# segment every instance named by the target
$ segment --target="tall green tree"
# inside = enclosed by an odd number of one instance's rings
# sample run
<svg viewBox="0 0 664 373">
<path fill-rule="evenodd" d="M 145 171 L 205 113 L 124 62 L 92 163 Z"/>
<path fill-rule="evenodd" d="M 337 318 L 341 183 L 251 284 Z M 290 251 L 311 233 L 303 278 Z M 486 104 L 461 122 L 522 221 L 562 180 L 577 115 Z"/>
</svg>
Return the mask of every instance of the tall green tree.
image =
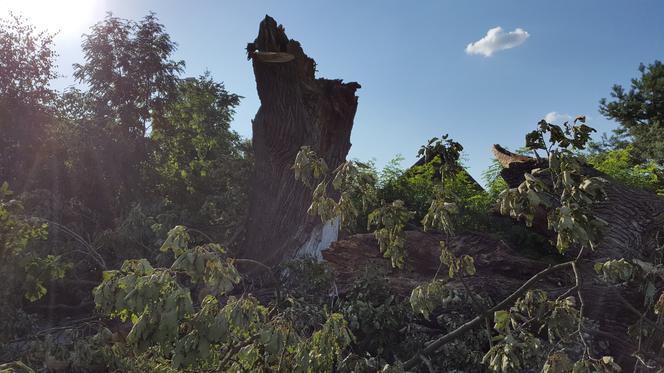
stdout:
<svg viewBox="0 0 664 373">
<path fill-rule="evenodd" d="M 226 90 L 223 84 L 215 82 L 208 73 L 198 78 L 189 78 L 181 81 L 178 85 L 176 99 L 165 109 L 164 120 L 169 125 L 155 127 L 151 134 L 154 147 L 154 157 L 153 164 L 158 176 L 158 191 L 184 215 L 190 215 L 184 219 L 189 225 L 205 229 L 213 227 L 215 231 L 227 233 L 241 221 L 247 206 L 247 182 L 251 167 L 250 145 L 235 132 L 230 129 L 230 124 L 241 97 Z"/>
<path fill-rule="evenodd" d="M 0 184 L 3 180 L 12 183 L 15 189 L 22 190 L 31 178 L 40 175 L 39 165 L 43 158 L 50 156 L 44 150 L 48 127 L 51 122 L 50 107 L 55 96 L 49 85 L 50 81 L 57 77 L 55 62 L 56 54 L 53 47 L 53 35 L 37 30 L 20 17 L 11 14 L 7 19 L 0 19 Z"/>
<path fill-rule="evenodd" d="M 57 77 L 55 62 L 56 54 L 53 48 L 53 35 L 43 31 L 39 31 L 33 26 L 27 23 L 24 18 L 11 14 L 5 19 L 0 19 L 0 70 L 0 95 L 4 98 L 11 98 L 27 104 L 37 104 L 48 105 L 54 97 L 54 93 L 49 85 L 51 80 Z"/>
<path fill-rule="evenodd" d="M 57 191 L 60 199 L 74 201 L 87 211 L 88 218 L 74 224 L 82 231 L 94 231 L 112 226 L 113 220 L 118 218 L 122 209 L 119 199 L 127 193 L 123 182 L 124 172 L 135 174 L 139 171 L 137 167 L 119 165 L 119 161 L 131 159 L 124 154 L 113 155 L 113 151 L 124 151 L 132 146 L 122 140 L 104 120 L 98 120 L 94 98 L 87 92 L 71 87 L 58 97 L 55 114 L 57 119 L 51 131 L 51 140 L 53 152 L 60 161 L 55 167 L 59 169 L 52 171 L 62 175 L 63 186 Z"/>
<path fill-rule="evenodd" d="M 77 98 L 86 100 L 86 104 L 74 106 L 91 108 L 91 116 L 87 124 L 93 128 L 95 133 L 104 135 L 93 146 L 94 160 L 103 176 L 98 177 L 100 190 L 104 190 L 118 214 L 133 202 L 145 195 L 147 188 L 140 182 L 144 174 L 152 171 L 147 163 L 150 152 L 149 133 L 155 128 L 166 125 L 164 119 L 166 107 L 175 99 L 180 74 L 185 62 L 171 59 L 176 46 L 155 15 L 151 13 L 138 22 L 119 18 L 109 13 L 105 19 L 93 26 L 90 33 L 84 36 L 82 44 L 84 63 L 75 65 L 74 77 L 89 87 L 87 94 Z"/>
<path fill-rule="evenodd" d="M 108 119 L 122 131 L 129 135 L 142 137 L 150 130 L 151 126 L 160 120 L 166 106 L 176 90 L 178 77 L 184 66 L 184 62 L 170 59 L 177 47 L 153 12 L 138 22 L 119 18 L 108 13 L 105 19 L 92 27 L 90 34 L 85 35 L 82 44 L 85 62 L 81 64 L 75 64 L 74 77 L 89 86 L 89 92 L 94 99 L 96 105 L 95 110 L 99 116 Z"/>
<path fill-rule="evenodd" d="M 628 91 L 622 85 L 614 85 L 611 94 L 612 101 L 603 98 L 600 102 L 600 113 L 606 117 L 617 121 L 620 126 L 616 131 L 616 135 L 611 142 L 619 148 L 624 148 L 630 141 L 633 146 L 633 154 L 643 161 L 652 160 L 664 166 L 664 64 L 657 60 L 653 63 L 648 65 L 641 64 L 639 67 L 640 77 L 632 79 Z"/>
</svg>

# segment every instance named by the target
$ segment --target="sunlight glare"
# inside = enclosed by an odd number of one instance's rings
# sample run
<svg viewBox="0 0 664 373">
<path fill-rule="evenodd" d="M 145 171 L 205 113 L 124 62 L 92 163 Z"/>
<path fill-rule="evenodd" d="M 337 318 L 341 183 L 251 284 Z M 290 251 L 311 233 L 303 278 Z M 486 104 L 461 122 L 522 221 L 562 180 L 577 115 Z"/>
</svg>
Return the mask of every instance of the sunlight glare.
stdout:
<svg viewBox="0 0 664 373">
<path fill-rule="evenodd" d="M 14 14 L 24 16 L 28 21 L 39 29 L 51 32 L 58 32 L 58 36 L 77 36 L 88 28 L 92 24 L 95 9 L 99 4 L 100 0 L 0 0 L 0 16 L 7 17 L 9 11 L 13 12 Z"/>
</svg>

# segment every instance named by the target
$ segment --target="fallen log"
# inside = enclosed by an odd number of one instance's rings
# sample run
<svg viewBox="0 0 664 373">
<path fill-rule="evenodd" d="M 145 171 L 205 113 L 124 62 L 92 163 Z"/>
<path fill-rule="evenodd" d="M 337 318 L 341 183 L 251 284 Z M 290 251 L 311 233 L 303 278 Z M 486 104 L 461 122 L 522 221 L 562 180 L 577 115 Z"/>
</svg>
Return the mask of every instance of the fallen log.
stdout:
<svg viewBox="0 0 664 373">
<path fill-rule="evenodd" d="M 593 214 L 608 223 L 603 237 L 595 251 L 585 252 L 576 264 L 580 282 L 574 286 L 574 276 L 568 271 L 560 271 L 542 276 L 531 286 L 543 289 L 555 297 L 574 287 L 573 293 L 583 304 L 583 317 L 598 323 L 598 328 L 593 331 L 595 337 L 608 342 L 608 351 L 625 370 L 634 366 L 633 354 L 637 347 L 627 336 L 627 330 L 644 312 L 641 308 L 642 300 L 635 297 L 634 291 L 610 285 L 600 280 L 592 268 L 595 263 L 619 258 L 649 260 L 658 246 L 658 234 L 664 227 L 664 199 L 649 192 L 629 187 L 607 177 L 588 166 L 587 173 L 593 176 L 601 176 L 608 179 L 605 189 L 607 199 L 593 205 Z M 475 259 L 477 274 L 466 279 L 471 290 L 491 299 L 496 304 L 506 299 L 536 274 L 555 264 L 549 261 L 526 258 L 503 242 L 482 233 L 464 232 L 452 238 L 416 231 L 407 231 L 405 247 L 408 257 L 403 270 L 392 269 L 388 260 L 383 258 L 372 234 L 356 235 L 334 243 L 322 253 L 335 272 L 339 288 L 345 288 L 369 265 L 385 270 L 389 282 L 396 293 L 407 296 L 414 287 L 434 278 L 438 271 L 439 241 L 446 241 L 446 246 L 456 255 L 472 255 Z M 523 179 L 523 174 L 535 168 L 546 166 L 542 161 L 508 152 L 499 146 L 494 146 L 494 152 L 504 168 L 501 174 L 511 187 L 517 186 Z M 467 315 L 472 327 L 480 324 L 475 315 Z M 578 252 L 571 251 L 568 260 L 572 260 Z M 461 287 L 452 280 L 450 286 Z M 459 336 L 455 332 L 450 338 Z"/>
</svg>

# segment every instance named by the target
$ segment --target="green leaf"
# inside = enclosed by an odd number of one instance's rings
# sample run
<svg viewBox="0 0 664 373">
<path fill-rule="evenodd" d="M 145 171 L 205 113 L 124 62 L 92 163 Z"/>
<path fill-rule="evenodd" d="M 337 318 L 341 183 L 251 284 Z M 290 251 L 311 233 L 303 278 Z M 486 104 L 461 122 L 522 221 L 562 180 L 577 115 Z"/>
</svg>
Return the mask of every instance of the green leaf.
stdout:
<svg viewBox="0 0 664 373">
<path fill-rule="evenodd" d="M 499 330 L 497 331 L 502 331 L 506 329 L 510 319 L 510 315 L 508 311 L 503 310 L 499 310 L 494 312 L 494 329 Z"/>
</svg>

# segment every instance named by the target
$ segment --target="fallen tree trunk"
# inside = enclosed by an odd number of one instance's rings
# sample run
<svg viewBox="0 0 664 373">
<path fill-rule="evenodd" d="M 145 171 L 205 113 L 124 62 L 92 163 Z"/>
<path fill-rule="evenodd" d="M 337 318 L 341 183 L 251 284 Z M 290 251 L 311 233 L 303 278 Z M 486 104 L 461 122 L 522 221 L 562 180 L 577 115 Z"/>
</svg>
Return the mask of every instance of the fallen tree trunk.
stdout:
<svg viewBox="0 0 664 373">
<path fill-rule="evenodd" d="M 322 252 L 324 258 L 331 266 L 336 276 L 336 282 L 341 292 L 345 292 L 366 267 L 385 272 L 392 289 L 398 295 L 408 297 L 413 288 L 433 278 L 439 272 L 438 278 L 446 278 L 446 268 L 440 269 L 440 242 L 444 241 L 447 248 L 456 255 L 473 255 L 478 274 L 468 279 L 471 287 L 494 299 L 499 299 L 507 295 L 524 280 L 546 268 L 549 264 L 523 257 L 501 240 L 481 233 L 473 232 L 465 232 L 448 239 L 442 235 L 417 231 L 405 231 L 405 249 L 407 253 L 407 259 L 403 269 L 393 269 L 389 261 L 379 252 L 378 244 L 373 234 L 361 234 L 352 236 L 345 240 L 335 242 L 326 250 Z M 568 277 L 550 277 L 544 287 L 548 289 L 558 288 L 561 281 L 568 282 L 572 279 Z"/>
<path fill-rule="evenodd" d="M 596 263 L 620 258 L 650 261 L 659 245 L 658 238 L 664 228 L 664 198 L 643 190 L 629 187 L 586 165 L 583 170 L 586 175 L 602 177 L 608 181 L 603 188 L 607 199 L 594 203 L 592 210 L 594 216 L 608 223 L 601 240 L 594 251 L 585 253 L 579 269 L 582 277 L 586 280 L 581 287 L 581 294 L 587 300 L 584 316 L 598 322 L 601 331 L 617 338 L 625 339 L 629 326 L 648 310 L 638 309 L 644 301 L 635 297 L 635 291 L 608 285 L 599 280 L 592 267 Z M 494 145 L 493 151 L 503 168 L 501 175 L 511 187 L 517 187 L 524 179 L 523 174 L 545 164 L 540 160 L 511 153 L 498 145 Z M 627 347 L 614 343 L 617 348 L 612 351 L 623 365 L 632 365 L 634 346 Z"/>
<path fill-rule="evenodd" d="M 247 46 L 248 57 L 252 60 L 257 89 L 261 104 L 253 122 L 253 144 L 255 168 L 250 187 L 250 206 L 243 249 L 244 256 L 259 260 L 268 265 L 273 265 L 294 256 L 300 251 L 315 251 L 335 238 L 339 226 L 332 223 L 325 227 L 319 220 L 308 215 L 307 210 L 311 202 L 311 191 L 294 179 L 292 167 L 296 155 L 302 146 L 309 146 L 324 159 L 328 166 L 333 169 L 343 162 L 351 146 L 350 137 L 358 102 L 355 92 L 361 86 L 356 83 L 344 83 L 340 80 L 315 79 L 315 61 L 306 55 L 297 41 L 288 39 L 282 26 L 267 15 L 260 25 L 258 38 Z"/>
<path fill-rule="evenodd" d="M 593 213 L 608 223 L 604 236 L 595 251 L 585 253 L 578 261 L 577 266 L 580 282 L 572 295 L 583 298 L 583 317 L 598 322 L 598 328 L 590 331 L 596 333 L 595 338 L 608 342 L 608 353 L 616 357 L 616 361 L 627 370 L 634 366 L 633 354 L 637 347 L 627 336 L 627 330 L 644 312 L 641 308 L 642 300 L 636 298 L 634 292 L 626 292 L 624 288 L 609 285 L 599 280 L 593 269 L 593 263 L 619 258 L 649 260 L 658 246 L 657 235 L 664 227 L 664 199 L 648 192 L 625 186 L 610 179 L 605 188 L 607 199 L 594 205 Z M 389 260 L 383 258 L 373 235 L 357 235 L 333 244 L 322 254 L 336 273 L 338 285 L 344 290 L 368 265 L 382 267 L 394 291 L 406 297 L 414 287 L 432 279 L 438 271 L 439 241 L 446 240 L 446 245 L 455 255 L 467 254 L 475 258 L 477 274 L 467 279 L 467 284 L 474 291 L 493 300 L 494 304 L 501 302 L 534 276 L 553 264 L 549 261 L 525 258 L 502 241 L 480 233 L 461 233 L 447 241 L 443 236 L 409 230 L 406 234 L 405 248 L 408 255 L 404 270 L 391 269 Z M 516 187 L 523 179 L 524 173 L 546 165 L 536 159 L 513 154 L 496 145 L 494 152 L 504 168 L 501 174 L 511 187 Z M 540 278 L 531 285 L 547 291 L 554 296 L 558 296 L 576 285 L 571 271 L 556 271 Z M 473 315 L 467 315 L 471 325 L 480 325 Z M 587 173 L 597 176 L 606 176 L 589 167 Z M 460 284 L 451 281 L 450 286 L 461 288 Z M 461 335 L 453 333 L 452 338 Z M 548 235 L 546 231 L 540 233 Z"/>
<path fill-rule="evenodd" d="M 664 229 L 664 198 L 650 192 L 626 186 L 589 166 L 585 166 L 584 173 L 589 176 L 599 176 L 609 181 L 604 188 L 607 199 L 593 204 L 593 214 L 610 224 L 604 232 L 604 237 L 594 252 L 590 253 L 590 257 L 596 260 L 614 258 L 639 259 L 644 260 L 652 256 L 658 245 L 657 240 L 658 233 Z M 546 167 L 545 163 L 536 159 L 512 153 L 495 144 L 492 151 L 503 167 L 501 175 L 510 188 L 517 187 L 524 179 L 524 173 L 531 172 L 534 168 Z"/>
</svg>

